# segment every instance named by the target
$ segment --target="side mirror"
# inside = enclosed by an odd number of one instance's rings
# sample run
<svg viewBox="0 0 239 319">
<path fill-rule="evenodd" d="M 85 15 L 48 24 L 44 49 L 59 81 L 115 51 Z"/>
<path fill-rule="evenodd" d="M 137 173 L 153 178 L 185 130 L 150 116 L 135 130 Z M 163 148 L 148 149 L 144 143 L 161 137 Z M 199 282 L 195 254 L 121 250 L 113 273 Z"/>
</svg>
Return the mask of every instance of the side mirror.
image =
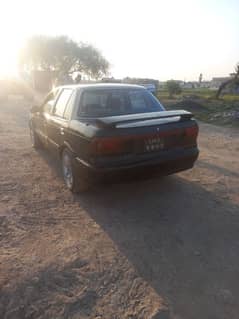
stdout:
<svg viewBox="0 0 239 319">
<path fill-rule="evenodd" d="M 35 113 L 40 111 L 40 106 L 38 105 L 34 105 L 36 106 L 32 106 L 32 108 L 30 110 L 31 113 Z"/>
</svg>

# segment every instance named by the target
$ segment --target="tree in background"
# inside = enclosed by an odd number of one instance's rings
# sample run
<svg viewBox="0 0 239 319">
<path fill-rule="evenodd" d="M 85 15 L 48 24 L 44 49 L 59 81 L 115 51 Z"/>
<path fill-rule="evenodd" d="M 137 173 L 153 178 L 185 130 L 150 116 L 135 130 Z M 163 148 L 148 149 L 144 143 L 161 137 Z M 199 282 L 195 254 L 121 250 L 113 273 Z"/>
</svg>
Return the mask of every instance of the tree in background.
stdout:
<svg viewBox="0 0 239 319">
<path fill-rule="evenodd" d="M 231 74 L 231 78 L 221 84 L 216 94 L 216 98 L 219 98 L 223 90 L 227 87 L 231 86 L 231 87 L 235 86 L 239 86 L 239 63 L 237 63 L 237 65 L 235 67 L 235 72 Z"/>
<path fill-rule="evenodd" d="M 108 72 L 109 67 L 109 63 L 101 54 L 98 50 L 91 45 L 86 45 L 88 44 L 81 43 L 79 47 L 78 55 L 78 59 L 76 65 L 75 64 L 76 69 L 86 75 L 87 75 L 91 78 L 95 78 L 97 79 L 107 74 Z"/>
<path fill-rule="evenodd" d="M 64 74 L 68 74 L 74 72 L 80 72 L 90 77 L 96 79 L 108 73 L 109 63 L 101 54 L 98 50 L 91 45 L 89 45 L 82 43 L 78 44 L 66 36 L 48 37 L 50 36 L 34 36 L 28 40 L 24 48 L 22 49 L 19 60 L 19 65 L 22 70 L 33 71 L 31 70 L 54 71 L 57 75 Z"/>
<path fill-rule="evenodd" d="M 173 80 L 170 80 L 166 82 L 166 87 L 168 91 L 169 95 L 170 99 L 171 98 L 176 94 L 179 94 L 183 91 L 182 90 L 178 82 Z"/>
</svg>

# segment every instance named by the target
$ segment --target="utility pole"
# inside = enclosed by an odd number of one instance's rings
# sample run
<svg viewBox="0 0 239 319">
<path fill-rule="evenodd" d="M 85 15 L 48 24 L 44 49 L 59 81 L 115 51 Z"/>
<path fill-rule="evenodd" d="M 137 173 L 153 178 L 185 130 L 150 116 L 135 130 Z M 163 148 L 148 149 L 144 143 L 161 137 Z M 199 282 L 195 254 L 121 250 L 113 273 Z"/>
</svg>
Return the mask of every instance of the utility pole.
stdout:
<svg viewBox="0 0 239 319">
<path fill-rule="evenodd" d="M 202 73 L 200 73 L 199 78 L 199 87 L 202 81 L 203 77 Z"/>
</svg>

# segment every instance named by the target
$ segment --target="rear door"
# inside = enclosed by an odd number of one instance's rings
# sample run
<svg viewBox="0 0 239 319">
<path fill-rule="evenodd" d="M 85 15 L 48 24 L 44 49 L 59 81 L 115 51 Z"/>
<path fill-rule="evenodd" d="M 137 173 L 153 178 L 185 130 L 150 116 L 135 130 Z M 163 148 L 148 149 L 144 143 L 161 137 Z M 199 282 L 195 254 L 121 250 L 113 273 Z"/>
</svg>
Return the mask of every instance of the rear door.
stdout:
<svg viewBox="0 0 239 319">
<path fill-rule="evenodd" d="M 49 119 L 48 118 L 47 128 L 48 142 L 51 147 L 56 150 L 58 150 L 61 145 L 63 144 L 64 140 L 65 131 L 66 131 L 68 127 L 69 117 L 70 112 L 68 107 L 66 106 L 69 106 L 71 102 L 71 97 L 73 93 L 73 89 L 69 88 L 63 88 L 60 93 L 54 106 L 53 111 Z"/>
<path fill-rule="evenodd" d="M 43 103 L 41 107 L 41 111 L 36 113 L 34 123 L 35 129 L 39 137 L 44 144 L 47 144 L 47 123 L 50 113 L 51 113 L 53 108 L 56 101 L 57 96 L 59 91 L 58 90 L 54 90 L 48 94 Z"/>
</svg>

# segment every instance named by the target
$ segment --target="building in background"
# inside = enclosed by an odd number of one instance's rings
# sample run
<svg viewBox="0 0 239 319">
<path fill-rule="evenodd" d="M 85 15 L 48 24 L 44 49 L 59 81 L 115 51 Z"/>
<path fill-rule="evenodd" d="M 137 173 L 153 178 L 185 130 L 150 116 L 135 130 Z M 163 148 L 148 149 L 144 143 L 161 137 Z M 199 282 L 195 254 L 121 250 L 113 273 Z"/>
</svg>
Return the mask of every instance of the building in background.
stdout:
<svg viewBox="0 0 239 319">
<path fill-rule="evenodd" d="M 210 88 L 213 89 L 218 89 L 221 85 L 223 83 L 231 79 L 233 77 L 213 77 L 210 84 Z"/>
</svg>

